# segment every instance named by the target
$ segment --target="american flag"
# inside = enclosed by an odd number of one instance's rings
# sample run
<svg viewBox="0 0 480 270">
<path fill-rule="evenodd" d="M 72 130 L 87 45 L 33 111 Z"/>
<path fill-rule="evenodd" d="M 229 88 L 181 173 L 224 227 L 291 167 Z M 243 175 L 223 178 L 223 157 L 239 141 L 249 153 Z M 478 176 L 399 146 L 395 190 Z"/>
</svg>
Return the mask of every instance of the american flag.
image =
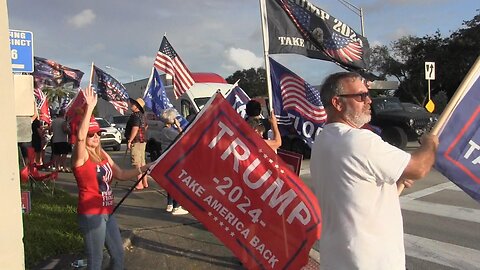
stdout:
<svg viewBox="0 0 480 270">
<path fill-rule="evenodd" d="M 190 72 L 168 41 L 166 37 L 164 36 L 158 52 L 155 59 L 154 66 L 165 73 L 173 77 L 174 93 L 177 98 L 181 96 L 184 93 L 195 83 L 192 77 Z"/>
<path fill-rule="evenodd" d="M 278 0 L 282 8 L 288 15 L 292 21 L 305 38 L 318 44 L 326 54 L 334 60 L 341 64 L 344 64 L 349 66 L 358 64 L 362 61 L 366 61 L 363 58 L 366 50 L 368 50 L 368 43 L 365 38 L 363 45 L 358 39 L 354 39 L 341 35 L 334 29 L 333 24 L 340 21 L 331 16 L 323 21 L 315 21 L 311 18 L 313 13 L 303 8 L 293 1 L 282 0 Z M 317 29 L 323 31 L 323 40 L 317 40 L 313 39 L 314 33 Z M 360 39 L 364 38 L 359 35 L 356 36 Z"/>
<path fill-rule="evenodd" d="M 67 96 L 62 97 L 59 108 L 59 110 L 61 110 L 65 111 L 65 110 L 72 100 L 72 99 L 69 95 L 65 95 Z"/>
<path fill-rule="evenodd" d="M 273 104 L 274 110 L 278 120 L 278 124 L 282 135 L 291 134 L 292 127 L 309 145 L 312 145 L 316 135 L 326 122 L 327 116 L 320 98 L 320 93 L 313 87 L 297 75 L 271 58 L 269 58 L 271 71 L 272 92 Z"/>
<path fill-rule="evenodd" d="M 54 87 L 60 87 L 70 82 L 73 83 L 73 87 L 79 87 L 82 77 L 84 73 L 82 71 L 65 66 L 54 61 L 49 59 L 38 57 L 34 57 L 34 64 L 35 68 L 33 74 L 32 74 L 37 80 L 40 79 L 44 81 L 43 83 Z"/>
<path fill-rule="evenodd" d="M 49 124 L 51 123 L 51 118 L 48 100 L 47 101 L 47 97 L 39 87 L 35 87 L 37 88 L 34 88 L 34 95 L 36 103 L 36 105 L 39 111 L 39 120 L 41 120 Z"/>
<path fill-rule="evenodd" d="M 284 109 L 288 110 L 289 109 L 296 110 L 307 119 L 316 123 L 323 123 L 326 119 L 326 114 L 320 99 L 320 95 L 318 91 L 309 84 L 299 77 L 285 73 L 280 79 L 280 84 L 281 94 L 283 101 Z"/>
<path fill-rule="evenodd" d="M 354 41 L 345 37 L 334 32 L 331 36 L 331 38 L 324 40 L 325 49 L 326 53 L 330 55 L 333 58 L 340 59 L 344 62 L 352 62 L 356 60 L 360 60 L 362 57 L 362 46 L 358 41 Z"/>
<path fill-rule="evenodd" d="M 111 103 L 115 108 L 118 111 L 123 115 L 128 109 L 128 102 L 129 96 L 124 86 L 114 78 L 110 75 L 94 65 L 92 65 L 93 71 L 93 75 L 91 83 L 96 93 L 103 99 Z"/>
</svg>

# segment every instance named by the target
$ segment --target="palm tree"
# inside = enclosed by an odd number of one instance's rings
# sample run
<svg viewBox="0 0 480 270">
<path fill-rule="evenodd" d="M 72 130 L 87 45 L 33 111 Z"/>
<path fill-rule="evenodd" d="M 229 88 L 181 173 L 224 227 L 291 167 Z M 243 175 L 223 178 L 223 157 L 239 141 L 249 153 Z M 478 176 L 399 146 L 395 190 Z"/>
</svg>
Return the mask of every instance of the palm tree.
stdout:
<svg viewBox="0 0 480 270">
<path fill-rule="evenodd" d="M 63 99 L 67 97 L 73 97 L 76 93 L 79 90 L 73 87 L 73 83 L 67 83 L 58 87 L 46 86 L 41 90 L 45 93 L 45 94 L 50 105 L 50 106 L 58 108 L 61 104 Z"/>
</svg>

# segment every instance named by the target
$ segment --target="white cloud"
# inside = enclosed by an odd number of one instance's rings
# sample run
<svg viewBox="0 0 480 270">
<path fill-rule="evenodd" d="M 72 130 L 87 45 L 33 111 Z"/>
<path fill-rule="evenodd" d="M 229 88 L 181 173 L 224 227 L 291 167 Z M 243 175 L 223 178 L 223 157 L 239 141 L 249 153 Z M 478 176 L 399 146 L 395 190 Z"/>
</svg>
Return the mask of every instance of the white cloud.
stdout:
<svg viewBox="0 0 480 270">
<path fill-rule="evenodd" d="M 133 61 L 136 66 L 147 69 L 152 67 L 153 66 L 153 62 L 154 60 L 152 56 L 146 56 L 142 55 L 142 56 L 135 57 Z"/>
<path fill-rule="evenodd" d="M 69 19 L 68 22 L 70 24 L 77 28 L 81 28 L 90 24 L 92 24 L 96 17 L 95 13 L 90 9 L 86 9 Z"/>
<path fill-rule="evenodd" d="M 230 48 L 225 51 L 226 59 L 231 64 L 225 65 L 225 67 L 237 69 L 244 69 L 257 68 L 263 66 L 263 57 L 257 57 L 255 54 L 248 50 L 237 48 Z"/>
</svg>

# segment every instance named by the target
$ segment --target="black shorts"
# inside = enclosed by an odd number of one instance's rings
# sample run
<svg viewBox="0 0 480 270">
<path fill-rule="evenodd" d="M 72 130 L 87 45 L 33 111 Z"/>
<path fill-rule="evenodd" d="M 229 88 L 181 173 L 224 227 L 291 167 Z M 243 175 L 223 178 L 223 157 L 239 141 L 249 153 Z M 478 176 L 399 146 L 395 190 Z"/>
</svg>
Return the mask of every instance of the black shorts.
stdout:
<svg viewBox="0 0 480 270">
<path fill-rule="evenodd" d="M 53 146 L 52 150 L 53 154 L 58 155 L 66 154 L 70 153 L 72 149 L 70 144 L 67 142 L 58 142 L 60 143 L 55 143 L 51 146 Z"/>
<path fill-rule="evenodd" d="M 34 149 L 36 153 L 38 153 L 42 151 L 42 144 L 41 139 L 33 138 L 32 139 L 31 144 Z"/>
</svg>

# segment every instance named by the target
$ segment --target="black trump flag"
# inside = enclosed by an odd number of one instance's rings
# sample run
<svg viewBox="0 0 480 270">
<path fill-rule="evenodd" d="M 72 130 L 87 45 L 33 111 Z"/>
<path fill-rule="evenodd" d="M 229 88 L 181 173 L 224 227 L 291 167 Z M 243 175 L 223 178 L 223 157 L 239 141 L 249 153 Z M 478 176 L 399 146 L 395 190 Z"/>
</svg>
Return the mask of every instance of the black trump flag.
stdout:
<svg viewBox="0 0 480 270">
<path fill-rule="evenodd" d="M 312 58 L 335 62 L 344 68 L 350 70 L 362 70 L 368 68 L 369 56 L 370 49 L 367 39 L 357 33 L 347 25 L 306 0 L 266 0 L 266 6 L 268 22 L 269 44 L 269 53 L 274 54 L 287 53 L 300 54 Z"/>
</svg>

